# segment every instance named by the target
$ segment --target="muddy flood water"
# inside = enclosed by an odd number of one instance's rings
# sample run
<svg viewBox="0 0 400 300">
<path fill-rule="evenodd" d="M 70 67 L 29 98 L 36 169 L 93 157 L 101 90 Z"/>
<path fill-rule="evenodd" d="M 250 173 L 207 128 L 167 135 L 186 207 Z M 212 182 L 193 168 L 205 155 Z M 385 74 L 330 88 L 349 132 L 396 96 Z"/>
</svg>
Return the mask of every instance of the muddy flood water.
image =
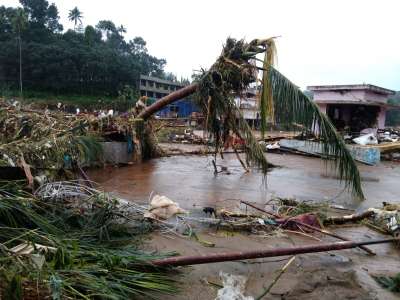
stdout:
<svg viewBox="0 0 400 300">
<path fill-rule="evenodd" d="M 254 171 L 246 174 L 233 154 L 225 154 L 224 160 L 218 159 L 217 164 L 227 167 L 227 171 L 214 177 L 211 156 L 174 156 L 155 159 L 138 164 L 119 168 L 110 166 L 103 169 L 89 171 L 90 178 L 99 184 L 105 191 L 113 193 L 123 198 L 143 203 L 148 202 L 149 195 L 153 192 L 165 195 L 177 202 L 185 209 L 190 209 L 194 206 L 212 206 L 221 201 L 232 199 L 239 199 L 263 204 L 270 198 L 274 196 L 285 197 L 293 197 L 301 200 L 328 201 L 354 208 L 363 208 L 380 205 L 382 201 L 398 202 L 400 194 L 398 188 L 400 181 L 400 165 L 384 162 L 377 166 L 368 166 L 359 164 L 366 201 L 359 201 L 353 198 L 349 192 L 326 167 L 322 160 L 295 155 L 268 154 L 268 161 L 278 167 L 271 169 L 264 181 L 261 173 Z"/>
<path fill-rule="evenodd" d="M 174 156 L 156 159 L 139 164 L 120 168 L 110 167 L 90 171 L 88 174 L 92 180 L 98 182 L 101 188 L 122 198 L 141 203 L 148 203 L 149 196 L 152 192 L 167 196 L 189 211 L 200 211 L 203 206 L 224 207 L 240 206 L 239 200 L 245 200 L 256 203 L 261 207 L 273 196 L 292 197 L 302 200 L 329 201 L 359 210 L 374 206 L 381 206 L 382 201 L 399 203 L 400 166 L 384 162 L 376 166 L 359 165 L 366 201 L 352 199 L 351 195 L 325 167 L 319 159 L 293 155 L 267 154 L 269 162 L 278 166 L 269 172 L 264 183 L 260 173 L 254 171 L 245 173 L 234 155 L 226 154 L 224 160 L 218 159 L 217 164 L 227 167 L 227 172 L 214 176 L 210 156 Z M 271 291 L 269 295 L 262 299 L 302 299 L 306 300 L 319 299 L 399 299 L 399 295 L 389 292 L 378 285 L 371 276 L 375 274 L 394 274 L 400 270 L 399 248 L 390 244 L 369 246 L 377 255 L 372 257 L 357 249 L 299 255 Z M 146 249 L 164 252 L 175 251 L 182 255 L 193 255 L 217 252 L 240 251 L 294 246 L 337 241 L 333 238 L 315 234 L 315 238 L 289 233 L 259 235 L 247 232 L 228 232 L 211 228 L 195 228 L 198 237 L 215 245 L 209 248 L 191 239 L 157 233 L 152 234 L 151 238 L 145 245 Z M 247 281 L 245 294 L 256 298 L 271 282 L 281 267 L 287 262 L 287 258 L 272 258 L 247 261 L 228 262 L 193 266 L 181 269 L 176 275 L 181 291 L 177 295 L 163 296 L 163 299 L 196 299 L 203 300 L 216 298 L 218 287 L 206 282 L 222 283 L 219 276 L 221 271 L 231 274 L 245 276 Z M 328 229 L 353 240 L 361 240 L 382 238 L 386 237 L 364 226 L 342 226 Z"/>
</svg>

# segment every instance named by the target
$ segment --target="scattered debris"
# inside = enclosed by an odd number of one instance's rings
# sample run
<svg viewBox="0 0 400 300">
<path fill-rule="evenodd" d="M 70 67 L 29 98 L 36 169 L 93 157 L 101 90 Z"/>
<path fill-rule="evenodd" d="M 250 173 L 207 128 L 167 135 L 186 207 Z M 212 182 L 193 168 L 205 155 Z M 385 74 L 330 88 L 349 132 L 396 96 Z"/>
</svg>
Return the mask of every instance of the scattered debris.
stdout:
<svg viewBox="0 0 400 300">
<path fill-rule="evenodd" d="M 245 296 L 244 294 L 247 278 L 243 276 L 239 275 L 234 275 L 225 273 L 221 271 L 220 276 L 223 284 L 223 288 L 219 289 L 217 296 L 215 300 L 254 300 L 254 298 L 250 296 Z"/>
<path fill-rule="evenodd" d="M 400 293 L 400 273 L 399 273 L 396 275 L 392 276 L 372 275 L 373 278 L 382 286 L 390 291 Z"/>
<path fill-rule="evenodd" d="M 354 214 L 350 215 L 340 216 L 335 216 L 329 217 L 324 220 L 324 225 L 327 225 L 351 223 L 357 222 L 370 217 L 375 213 L 371 210 L 368 210 L 361 213 Z"/>
<path fill-rule="evenodd" d="M 155 195 L 154 195 L 151 199 L 149 211 L 144 214 L 144 217 L 159 220 L 166 220 L 178 214 L 182 214 L 187 213 L 185 210 L 181 209 L 177 203 L 171 200 L 165 196 Z"/>
<path fill-rule="evenodd" d="M 400 236 L 400 204 L 387 204 L 385 201 L 383 209 L 374 208 L 370 208 L 368 211 L 374 214 L 373 223 L 374 225 L 384 231 L 396 237 Z"/>
<path fill-rule="evenodd" d="M 373 145 L 378 144 L 378 141 L 376 137 L 373 133 L 369 133 L 369 134 L 362 135 L 359 137 L 353 139 L 354 142 L 360 145 Z"/>
</svg>

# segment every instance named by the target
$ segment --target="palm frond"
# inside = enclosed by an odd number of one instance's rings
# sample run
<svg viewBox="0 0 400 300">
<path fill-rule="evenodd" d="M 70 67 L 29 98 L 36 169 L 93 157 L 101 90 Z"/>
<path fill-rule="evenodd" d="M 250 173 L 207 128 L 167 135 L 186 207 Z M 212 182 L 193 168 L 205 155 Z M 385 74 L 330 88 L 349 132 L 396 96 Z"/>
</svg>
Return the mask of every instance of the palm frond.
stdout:
<svg viewBox="0 0 400 300">
<path fill-rule="evenodd" d="M 316 104 L 310 99 L 294 84 L 272 66 L 268 64 L 267 69 L 268 79 L 266 84 L 270 87 L 274 100 L 275 122 L 282 124 L 286 124 L 290 126 L 294 124 L 299 124 L 303 125 L 305 129 L 319 136 L 322 147 L 323 155 L 328 158 L 332 158 L 333 168 L 338 173 L 340 180 L 346 181 L 346 187 L 350 187 L 354 195 L 364 200 L 364 196 L 362 191 L 359 171 L 353 158 L 346 147 L 342 138 L 326 115 L 321 112 Z"/>
<path fill-rule="evenodd" d="M 221 55 L 211 68 L 202 74 L 198 79 L 199 86 L 196 96 L 197 101 L 207 119 L 206 124 L 207 129 L 211 134 L 214 140 L 215 148 L 215 152 L 218 153 L 228 138 L 233 134 L 244 140 L 244 151 L 246 155 L 246 161 L 250 163 L 254 166 L 260 168 L 265 176 L 268 169 L 268 164 L 262 148 L 252 133 L 251 129 L 241 115 L 239 110 L 234 100 L 235 96 L 240 95 L 246 90 L 250 83 L 255 82 L 257 78 L 257 72 L 254 65 L 248 62 L 258 53 L 262 53 L 264 49 L 258 46 L 255 42 L 248 44 L 241 40 L 237 41 L 233 39 L 229 38 L 226 43 Z"/>
<path fill-rule="evenodd" d="M 88 135 L 86 136 L 82 136 L 74 137 L 74 142 L 76 145 L 78 149 L 80 156 L 80 163 L 86 164 L 90 164 L 90 163 L 102 160 L 103 154 L 103 149 L 97 138 L 93 136 Z"/>
<path fill-rule="evenodd" d="M 274 38 L 261 40 L 257 39 L 247 43 L 245 41 L 228 38 L 220 56 L 208 71 L 204 71 L 197 79 L 198 85 L 196 99 L 206 118 L 206 127 L 214 139 L 216 154 L 232 132 L 245 141 L 244 149 L 246 154 L 247 161 L 260 168 L 266 174 L 268 165 L 265 157 L 250 128 L 243 119 L 233 97 L 243 95 L 250 84 L 256 82 L 259 70 L 263 70 L 262 91 L 260 104 L 262 133 L 265 132 L 268 120 L 291 125 L 295 123 L 300 124 L 313 133 L 318 132 L 322 144 L 323 154 L 328 157 L 333 159 L 333 167 L 338 173 L 340 179 L 346 181 L 346 186 L 352 189 L 353 194 L 360 198 L 364 198 L 361 186 L 360 175 L 354 160 L 345 146 L 343 139 L 336 131 L 333 125 L 325 115 L 320 112 L 316 104 L 305 96 L 297 87 L 273 67 L 276 57 L 276 47 Z M 255 62 L 260 61 L 256 55 L 264 53 L 263 67 L 258 67 Z"/>
<path fill-rule="evenodd" d="M 10 291 L 15 292 L 17 288 L 22 289 L 24 293 L 33 286 L 42 294 L 52 294 L 54 299 L 89 299 L 98 298 L 121 299 L 131 299 L 141 296 L 147 299 L 161 298 L 161 294 L 177 292 L 175 283 L 176 279 L 161 269 L 157 269 L 150 265 L 151 260 L 168 256 L 175 253 L 159 254 L 139 251 L 140 240 L 147 231 L 137 230 L 144 222 L 142 218 L 135 219 L 137 212 L 129 210 L 127 206 L 117 205 L 119 201 L 104 193 L 71 182 L 69 189 L 72 193 L 69 198 L 61 182 L 44 185 L 35 196 L 22 191 L 15 194 L 9 192 L 3 193 L 0 185 L 0 295 Z M 10 255 L 11 248 L 22 244 L 33 246 L 32 252 L 44 258 L 42 270 L 40 270 L 32 264 L 30 256 Z M 49 249 L 41 251 L 37 245 Z M 102 234 L 108 236 L 105 241 Z M 62 193 L 62 197 L 58 197 L 58 193 Z"/>
</svg>

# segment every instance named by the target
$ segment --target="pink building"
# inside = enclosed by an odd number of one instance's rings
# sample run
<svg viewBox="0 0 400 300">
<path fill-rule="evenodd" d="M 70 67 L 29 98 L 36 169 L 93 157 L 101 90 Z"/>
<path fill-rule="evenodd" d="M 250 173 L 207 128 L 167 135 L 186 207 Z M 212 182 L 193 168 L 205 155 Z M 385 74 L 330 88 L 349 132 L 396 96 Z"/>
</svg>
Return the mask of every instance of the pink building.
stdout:
<svg viewBox="0 0 400 300">
<path fill-rule="evenodd" d="M 334 85 L 312 86 L 306 88 L 314 93 L 313 98 L 322 112 L 326 113 L 339 131 L 354 132 L 359 132 L 363 129 L 368 128 L 376 128 L 381 129 L 385 127 L 386 111 L 391 107 L 387 103 L 388 96 L 396 93 L 391 90 L 368 84 L 359 84 L 357 85 Z"/>
</svg>

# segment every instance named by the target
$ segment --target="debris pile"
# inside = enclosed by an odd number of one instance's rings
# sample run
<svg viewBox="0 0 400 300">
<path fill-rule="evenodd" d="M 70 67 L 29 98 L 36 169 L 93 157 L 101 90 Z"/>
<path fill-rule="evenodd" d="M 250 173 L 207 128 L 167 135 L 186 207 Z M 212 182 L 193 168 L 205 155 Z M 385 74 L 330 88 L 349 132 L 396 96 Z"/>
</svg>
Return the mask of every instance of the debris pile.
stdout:
<svg viewBox="0 0 400 300">
<path fill-rule="evenodd" d="M 127 141 L 131 150 L 138 144 L 136 134 L 135 122 L 133 122 L 130 114 L 118 116 L 89 113 L 70 114 L 60 111 L 39 111 L 24 107 L 15 106 L 4 101 L 0 101 L 0 167 L 19 167 L 24 169 L 27 178 L 32 182 L 31 176 L 43 175 L 54 178 L 59 171 L 74 170 L 79 167 L 92 166 L 103 162 L 103 149 L 100 142 L 110 140 L 122 140 Z"/>
<path fill-rule="evenodd" d="M 160 269 L 155 269 L 149 265 L 149 261 L 160 256 L 154 253 L 148 253 L 138 250 L 142 237 L 152 229 L 151 224 L 143 220 L 143 216 L 134 206 L 111 197 L 94 189 L 71 182 L 56 182 L 42 186 L 33 196 L 24 192 L 16 185 L 0 189 L 0 213 L 2 217 L 0 221 L 0 294 L 3 299 L 42 299 L 51 297 L 55 299 L 100 298 L 126 299 L 138 296 L 152 297 L 154 293 L 171 293 L 176 291 L 173 280 Z"/>
</svg>

